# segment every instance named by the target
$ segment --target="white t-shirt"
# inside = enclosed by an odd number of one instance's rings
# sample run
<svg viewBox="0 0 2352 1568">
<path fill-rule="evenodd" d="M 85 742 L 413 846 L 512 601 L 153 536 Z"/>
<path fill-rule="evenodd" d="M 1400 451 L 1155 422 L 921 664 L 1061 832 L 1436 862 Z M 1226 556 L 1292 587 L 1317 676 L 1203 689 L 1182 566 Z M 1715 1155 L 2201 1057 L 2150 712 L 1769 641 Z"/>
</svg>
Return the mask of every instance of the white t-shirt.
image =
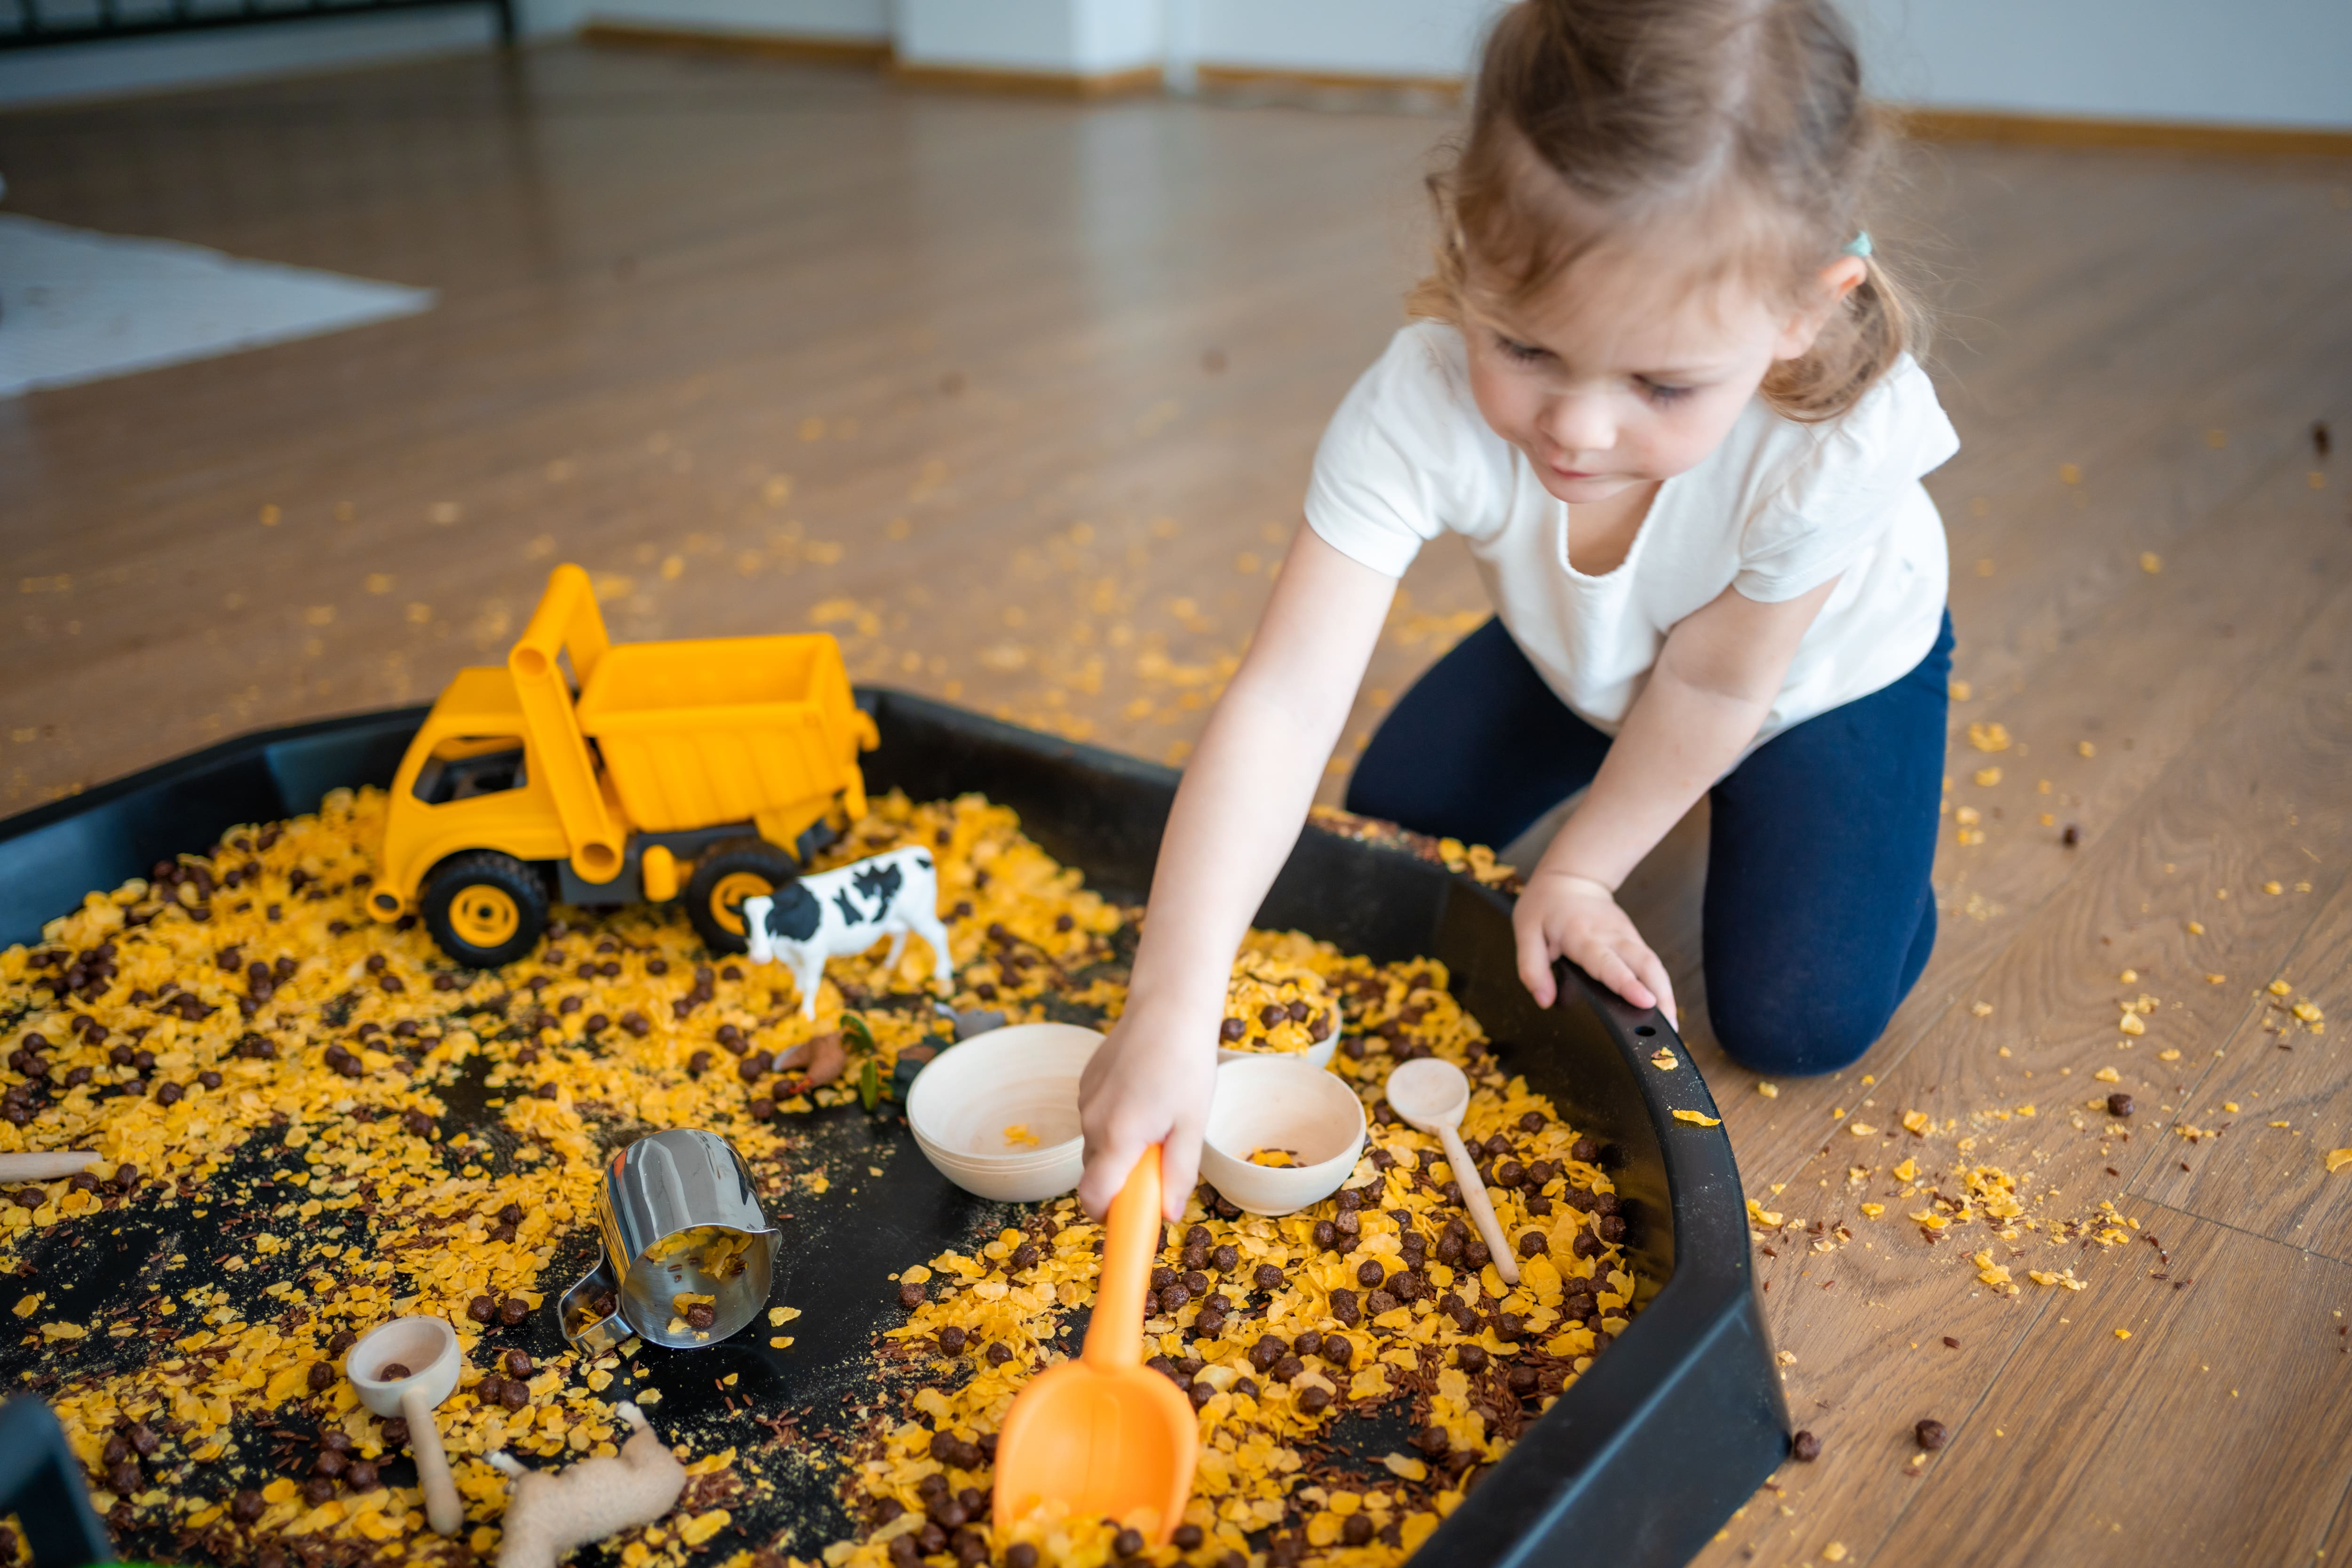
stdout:
<svg viewBox="0 0 2352 1568">
<path fill-rule="evenodd" d="M 1803 639 L 1751 749 L 1788 727 L 1892 684 L 1926 656 L 1937 634 L 1948 592 L 1947 548 L 1939 516 L 1919 479 L 1951 457 L 1959 444 L 1927 375 L 1907 355 L 1841 418 L 1810 426 L 1779 416 L 1759 397 L 1743 412 L 1722 444 L 1691 470 L 1664 480 L 1622 563 L 1599 577 L 1575 570 L 1567 556 L 1567 505 L 1547 492 L 1525 455 L 1491 431 L 1472 399 L 1462 334 L 1438 322 L 1407 325 L 1343 400 L 1319 446 L 1305 509 L 1307 523 L 1337 550 L 1386 575 L 1401 577 L 1423 543 L 1449 530 L 1465 537 L 1502 622 L 1554 692 L 1576 714 L 1612 735 L 1640 693 L 1672 627 L 1733 585 L 1752 601 L 1782 603 L 1838 576 L 1841 580 Z"/>
</svg>

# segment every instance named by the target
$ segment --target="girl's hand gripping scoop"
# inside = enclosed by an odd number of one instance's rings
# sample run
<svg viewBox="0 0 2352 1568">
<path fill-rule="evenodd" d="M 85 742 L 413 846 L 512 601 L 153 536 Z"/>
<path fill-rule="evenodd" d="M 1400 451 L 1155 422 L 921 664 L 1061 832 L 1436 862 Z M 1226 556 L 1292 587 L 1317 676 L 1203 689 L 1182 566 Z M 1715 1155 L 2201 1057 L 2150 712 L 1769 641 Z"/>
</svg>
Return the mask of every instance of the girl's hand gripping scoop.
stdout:
<svg viewBox="0 0 2352 1568">
<path fill-rule="evenodd" d="M 1081 1356 L 1041 1373 L 1015 1399 L 999 1433 L 993 1496 L 993 1524 L 1003 1533 L 1043 1506 L 1074 1515 L 1115 1518 L 1163 1542 L 1181 1521 L 1197 1459 L 1198 1425 L 1192 1405 L 1169 1379 L 1143 1364 L 1141 1348 L 1146 1288 L 1159 1244 L 1161 1212 L 1160 1149 L 1155 1144 L 1139 1158 L 1108 1213 L 1097 1294 Z"/>
</svg>

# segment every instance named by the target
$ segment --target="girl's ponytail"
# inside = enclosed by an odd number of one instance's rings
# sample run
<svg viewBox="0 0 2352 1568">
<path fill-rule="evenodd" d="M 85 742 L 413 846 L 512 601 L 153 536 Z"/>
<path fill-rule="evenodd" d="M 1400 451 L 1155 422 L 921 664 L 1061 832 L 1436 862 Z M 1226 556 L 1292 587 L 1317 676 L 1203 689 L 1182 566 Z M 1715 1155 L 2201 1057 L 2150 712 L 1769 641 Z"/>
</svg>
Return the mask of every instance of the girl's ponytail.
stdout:
<svg viewBox="0 0 2352 1568">
<path fill-rule="evenodd" d="M 1848 294 L 1805 356 L 1776 365 L 1764 380 L 1760 393 L 1779 415 L 1810 424 L 1836 417 L 1848 410 L 1906 354 L 1924 355 L 1927 321 L 1911 291 L 1875 253 L 1864 258 L 1865 276 Z"/>
</svg>

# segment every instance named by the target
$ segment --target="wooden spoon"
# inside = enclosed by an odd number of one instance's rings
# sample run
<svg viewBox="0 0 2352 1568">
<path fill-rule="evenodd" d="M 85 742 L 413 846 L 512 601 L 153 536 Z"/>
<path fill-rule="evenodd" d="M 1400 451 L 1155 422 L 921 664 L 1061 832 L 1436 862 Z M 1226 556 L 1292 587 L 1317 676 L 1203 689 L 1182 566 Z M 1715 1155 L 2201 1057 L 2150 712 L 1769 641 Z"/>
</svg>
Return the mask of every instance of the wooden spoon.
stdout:
<svg viewBox="0 0 2352 1568">
<path fill-rule="evenodd" d="M 415 1459 L 431 1527 L 443 1537 L 455 1536 L 465 1522 L 462 1501 L 455 1487 L 435 1417 L 435 1407 L 455 1391 L 463 1369 L 462 1351 L 456 1331 L 446 1319 L 430 1315 L 402 1317 L 376 1326 L 352 1346 L 345 1362 L 345 1376 L 363 1405 L 381 1418 L 402 1417 L 408 1425 L 410 1451 Z"/>
<path fill-rule="evenodd" d="M 1517 1260 L 1502 1234 L 1473 1161 L 1461 1140 L 1458 1129 L 1469 1103 L 1470 1087 L 1466 1077 L 1452 1063 L 1434 1057 L 1416 1059 L 1393 1069 L 1383 1090 L 1392 1110 L 1418 1131 L 1440 1138 L 1454 1176 L 1501 1279 L 1513 1286 L 1520 1282 Z"/>
<path fill-rule="evenodd" d="M 51 1180 L 79 1174 L 99 1163 L 100 1156 L 94 1152 L 60 1151 L 0 1153 L 0 1182 Z"/>
<path fill-rule="evenodd" d="M 1143 1364 L 1141 1347 L 1147 1284 L 1159 1247 L 1161 1214 L 1160 1148 L 1154 1144 L 1138 1161 L 1108 1212 L 1097 1295 L 1080 1358 L 1045 1370 L 1021 1393 L 1009 1410 L 998 1436 L 993 1496 L 994 1527 L 1004 1532 L 1045 1503 L 1066 1508 L 1073 1516 L 1116 1518 L 1161 1542 L 1181 1522 L 1198 1454 L 1198 1422 L 1190 1402 L 1170 1379 Z"/>
</svg>

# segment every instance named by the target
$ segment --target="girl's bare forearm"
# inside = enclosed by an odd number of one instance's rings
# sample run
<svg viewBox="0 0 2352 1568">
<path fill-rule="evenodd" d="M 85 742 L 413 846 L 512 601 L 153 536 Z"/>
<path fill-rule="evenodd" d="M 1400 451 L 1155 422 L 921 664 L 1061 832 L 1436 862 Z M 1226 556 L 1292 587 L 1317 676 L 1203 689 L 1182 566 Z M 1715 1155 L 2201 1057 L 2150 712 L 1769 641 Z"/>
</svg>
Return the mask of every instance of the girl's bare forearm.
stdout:
<svg viewBox="0 0 2352 1568">
<path fill-rule="evenodd" d="M 1698 799 L 1733 765 L 1763 724 L 1804 635 L 1836 586 L 1834 578 L 1791 600 L 1768 604 L 1749 600 L 1731 588 L 1676 626 L 1596 776 L 1587 799 L 1544 854 L 1538 871 L 1580 876 L 1614 889 Z"/>
<path fill-rule="evenodd" d="M 1131 995 L 1193 1006 L 1221 1006 L 1234 953 L 1279 868 L 1295 844 L 1345 713 L 1320 723 L 1237 689 L 1229 692 L 1213 715 L 1174 803 L 1154 874 L 1148 920 L 1132 976 Z"/>
<path fill-rule="evenodd" d="M 1613 889 L 1733 763 L 1761 725 L 1769 704 L 1699 689 L 1658 670 L 1629 715 L 1584 800 L 1543 855 L 1538 870 L 1582 877 Z"/>
<path fill-rule="evenodd" d="M 1251 919 L 1297 837 L 1378 636 L 1395 585 L 1301 529 L 1242 667 L 1213 712 L 1176 797 L 1154 873 L 1147 921 L 1131 978 L 1129 1006 L 1173 1009 L 1171 1016 L 1212 1031 L 1221 1011 L 1232 961 Z"/>
</svg>

